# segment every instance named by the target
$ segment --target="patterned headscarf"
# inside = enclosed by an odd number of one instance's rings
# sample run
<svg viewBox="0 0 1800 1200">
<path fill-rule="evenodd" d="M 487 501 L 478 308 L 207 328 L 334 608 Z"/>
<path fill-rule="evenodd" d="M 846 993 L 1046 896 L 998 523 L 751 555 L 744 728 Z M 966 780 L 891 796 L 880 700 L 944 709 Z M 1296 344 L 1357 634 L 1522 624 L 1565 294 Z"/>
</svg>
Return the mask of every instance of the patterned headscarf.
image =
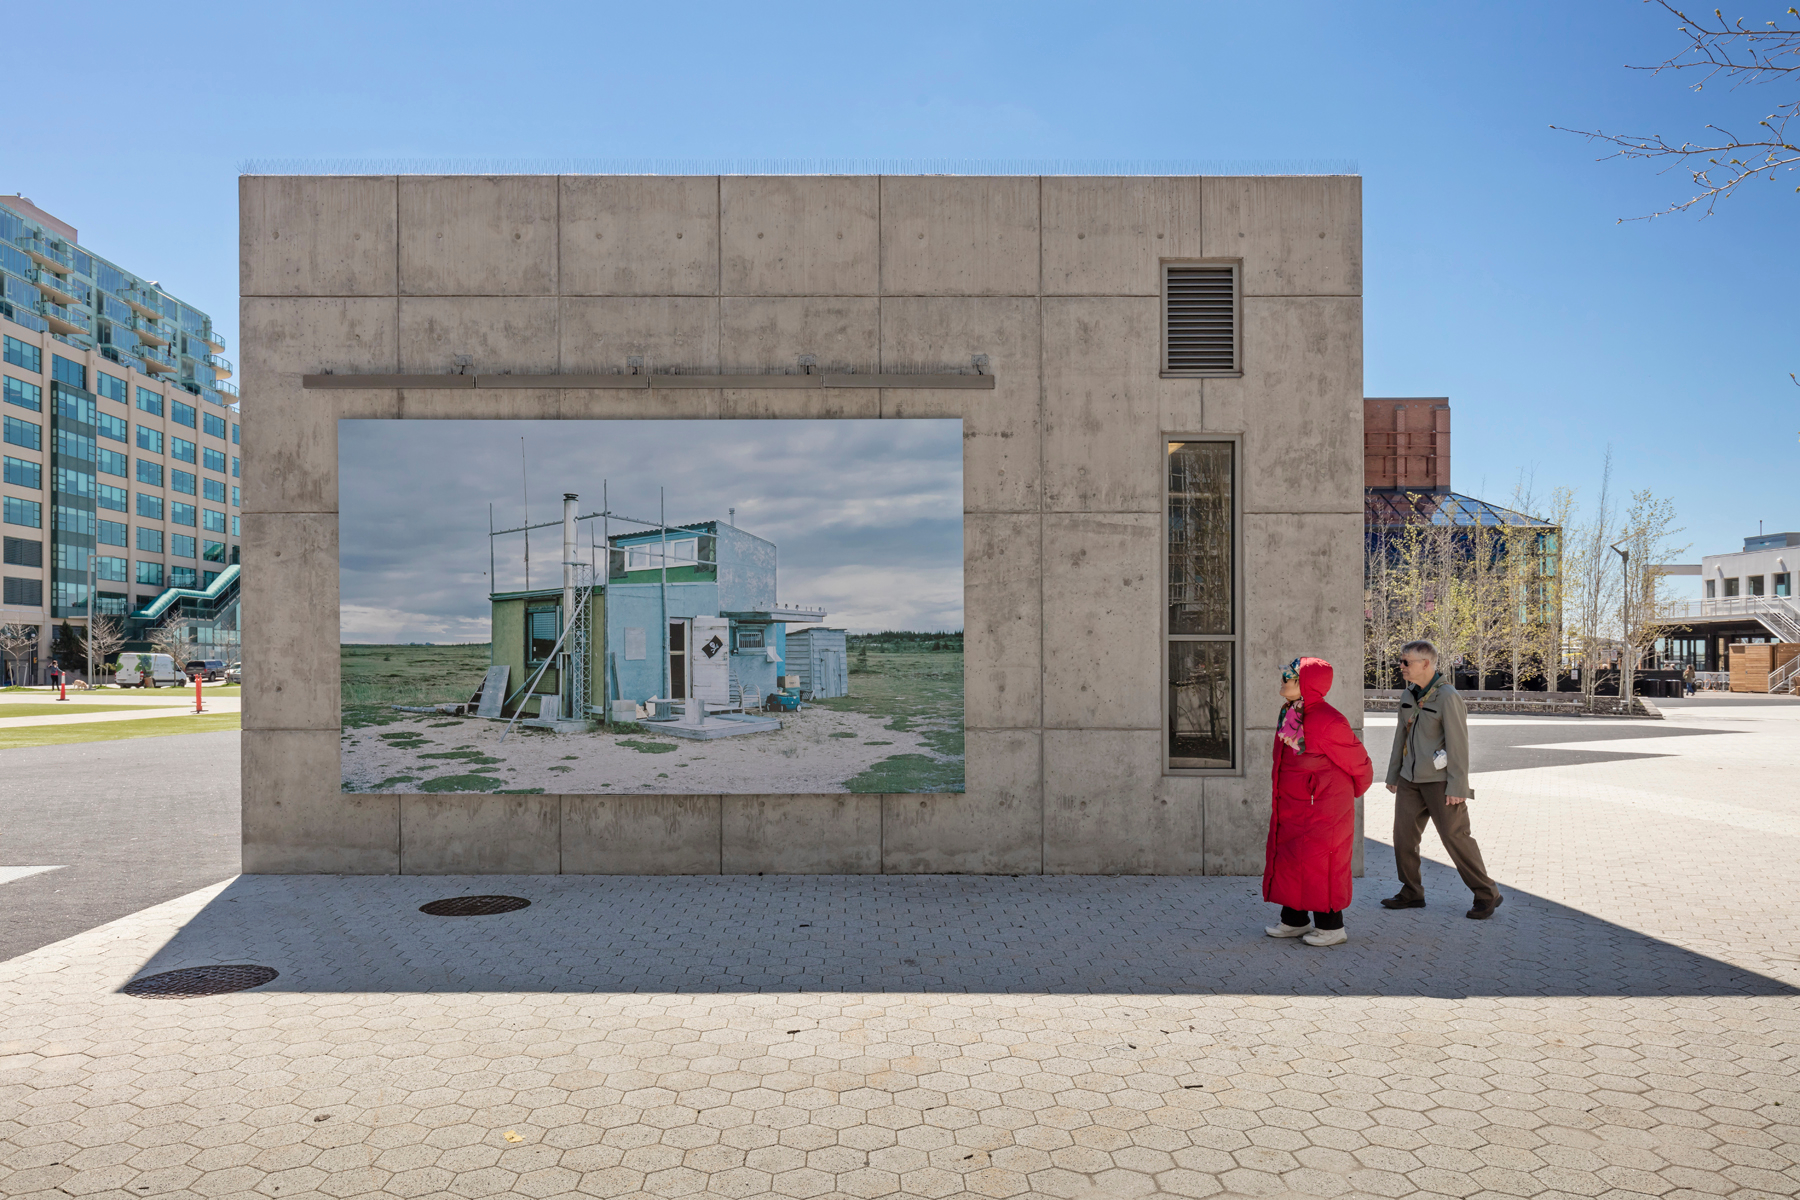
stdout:
<svg viewBox="0 0 1800 1200">
<path fill-rule="evenodd" d="M 1303 731 L 1303 720 L 1304 716 L 1303 701 L 1295 700 L 1284 703 L 1278 724 L 1278 737 L 1298 754 L 1305 753 L 1305 741 Z M 1283 682 L 1297 680 L 1301 661 L 1298 657 L 1282 669 Z"/>
</svg>

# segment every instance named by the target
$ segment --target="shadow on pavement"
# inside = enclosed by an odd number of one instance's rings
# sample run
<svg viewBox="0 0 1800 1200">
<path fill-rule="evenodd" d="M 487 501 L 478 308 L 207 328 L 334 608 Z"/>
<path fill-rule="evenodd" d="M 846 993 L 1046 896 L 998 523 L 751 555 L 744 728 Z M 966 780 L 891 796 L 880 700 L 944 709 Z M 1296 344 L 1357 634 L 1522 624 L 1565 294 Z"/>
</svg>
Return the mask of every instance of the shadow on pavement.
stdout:
<svg viewBox="0 0 1800 1200">
<path fill-rule="evenodd" d="M 253 963 L 281 972 L 263 991 L 314 993 L 486 992 L 668 993 L 801 992 L 1208 994 L 1583 997 L 1794 996 L 1799 987 L 1512 888 L 1492 921 L 1467 921 L 1468 894 L 1449 866 L 1426 862 L 1429 908 L 1388 913 L 1376 901 L 1395 889 L 1391 879 L 1361 879 L 1348 917 L 1349 945 L 1322 950 L 1261 935 L 1274 916 L 1255 878 L 910 876 L 462 876 L 418 877 L 246 876 L 233 881 L 144 966 L 139 975 L 208 964 Z M 435 898 L 497 893 L 525 897 L 532 906 L 500 916 L 438 918 L 417 911 Z M 1392 861 L 1387 845 L 1367 841 L 1370 864 Z"/>
</svg>

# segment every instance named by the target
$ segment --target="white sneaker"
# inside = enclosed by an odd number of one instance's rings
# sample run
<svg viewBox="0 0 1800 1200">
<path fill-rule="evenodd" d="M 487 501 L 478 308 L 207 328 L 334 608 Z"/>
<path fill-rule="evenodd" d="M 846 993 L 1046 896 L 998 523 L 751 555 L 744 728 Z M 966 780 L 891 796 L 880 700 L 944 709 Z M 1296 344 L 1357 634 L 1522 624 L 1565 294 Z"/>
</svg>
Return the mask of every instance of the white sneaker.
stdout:
<svg viewBox="0 0 1800 1200">
<path fill-rule="evenodd" d="M 1296 926 L 1290 926 L 1278 920 L 1277 924 L 1265 928 L 1266 935 L 1275 938 L 1294 938 L 1309 934 L 1313 929 L 1312 923 Z"/>
<path fill-rule="evenodd" d="M 1346 943 L 1348 939 L 1346 929 L 1341 928 L 1333 930 L 1314 930 L 1304 934 L 1302 940 L 1308 945 L 1318 947 L 1332 946 Z"/>
</svg>

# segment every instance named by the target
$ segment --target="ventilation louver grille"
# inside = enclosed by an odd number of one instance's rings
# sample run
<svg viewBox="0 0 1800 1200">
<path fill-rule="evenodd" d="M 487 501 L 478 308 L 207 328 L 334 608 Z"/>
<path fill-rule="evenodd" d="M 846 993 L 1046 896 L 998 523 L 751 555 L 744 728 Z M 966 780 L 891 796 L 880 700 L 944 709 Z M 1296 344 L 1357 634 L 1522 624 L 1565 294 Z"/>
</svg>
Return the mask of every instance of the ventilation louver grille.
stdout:
<svg viewBox="0 0 1800 1200">
<path fill-rule="evenodd" d="M 1166 371 L 1204 373 L 1238 371 L 1236 357 L 1234 267 L 1229 265 L 1207 266 L 1168 266 L 1165 323 Z"/>
</svg>

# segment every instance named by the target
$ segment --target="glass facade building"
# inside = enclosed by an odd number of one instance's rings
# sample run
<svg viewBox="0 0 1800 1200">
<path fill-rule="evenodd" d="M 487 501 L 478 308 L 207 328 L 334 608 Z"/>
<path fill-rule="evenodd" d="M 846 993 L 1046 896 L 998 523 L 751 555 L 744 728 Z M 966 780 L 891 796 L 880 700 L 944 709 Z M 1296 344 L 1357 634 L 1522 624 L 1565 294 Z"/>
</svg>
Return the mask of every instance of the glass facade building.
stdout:
<svg viewBox="0 0 1800 1200">
<path fill-rule="evenodd" d="M 75 230 L 19 197 L 0 196 L 0 372 L 0 411 L 4 411 L 4 593 L 0 625 L 40 627 L 36 660 L 8 666 L 18 682 L 39 681 L 50 657 L 69 653 L 54 642 L 66 623 L 78 639 L 90 613 L 123 618 L 132 643 L 142 642 L 152 608 L 159 621 L 184 609 L 165 594 L 176 587 L 198 592 L 210 612 L 234 606 L 239 554 L 241 422 L 225 346 L 209 315 L 77 243 Z"/>
</svg>

